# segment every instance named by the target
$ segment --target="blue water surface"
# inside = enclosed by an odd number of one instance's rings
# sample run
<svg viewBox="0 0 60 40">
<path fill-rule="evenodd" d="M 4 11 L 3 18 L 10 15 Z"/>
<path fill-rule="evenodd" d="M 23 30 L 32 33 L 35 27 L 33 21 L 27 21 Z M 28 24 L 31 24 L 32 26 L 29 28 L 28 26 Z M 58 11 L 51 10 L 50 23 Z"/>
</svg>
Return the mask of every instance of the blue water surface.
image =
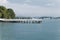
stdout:
<svg viewBox="0 0 60 40">
<path fill-rule="evenodd" d="M 0 40 L 60 40 L 60 20 L 52 19 L 48 19 L 50 20 L 42 20 L 42 23 L 38 24 L 28 24 L 26 23 L 27 24 L 17 23 L 0 23 Z"/>
</svg>

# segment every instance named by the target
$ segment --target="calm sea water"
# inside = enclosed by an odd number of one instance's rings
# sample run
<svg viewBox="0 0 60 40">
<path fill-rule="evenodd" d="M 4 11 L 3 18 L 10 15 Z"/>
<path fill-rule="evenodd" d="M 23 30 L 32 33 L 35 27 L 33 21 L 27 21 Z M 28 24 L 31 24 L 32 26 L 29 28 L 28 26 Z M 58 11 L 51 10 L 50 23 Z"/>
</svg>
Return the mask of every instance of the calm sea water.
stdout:
<svg viewBox="0 0 60 40">
<path fill-rule="evenodd" d="M 49 20 L 45 19 L 47 20 L 43 20 L 42 23 L 38 24 L 28 24 L 14 23 L 0 23 L 0 40 L 60 40 L 60 20 L 52 20 L 54 19 Z"/>
</svg>

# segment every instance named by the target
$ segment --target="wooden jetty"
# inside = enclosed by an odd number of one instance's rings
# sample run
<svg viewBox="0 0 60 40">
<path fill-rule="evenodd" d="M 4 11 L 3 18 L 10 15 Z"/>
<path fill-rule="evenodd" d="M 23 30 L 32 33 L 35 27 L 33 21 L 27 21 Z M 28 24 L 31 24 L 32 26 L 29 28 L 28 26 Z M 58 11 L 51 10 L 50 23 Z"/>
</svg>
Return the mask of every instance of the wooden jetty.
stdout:
<svg viewBox="0 0 60 40">
<path fill-rule="evenodd" d="M 7 22 L 18 23 L 41 23 L 42 21 L 42 19 L 0 19 L 0 22 Z"/>
</svg>

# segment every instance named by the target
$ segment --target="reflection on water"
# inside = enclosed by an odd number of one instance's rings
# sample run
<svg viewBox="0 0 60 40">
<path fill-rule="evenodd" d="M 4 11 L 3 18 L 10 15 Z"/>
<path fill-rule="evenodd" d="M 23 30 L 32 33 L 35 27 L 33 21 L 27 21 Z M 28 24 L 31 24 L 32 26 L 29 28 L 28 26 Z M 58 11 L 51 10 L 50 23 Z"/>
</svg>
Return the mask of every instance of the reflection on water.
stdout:
<svg viewBox="0 0 60 40">
<path fill-rule="evenodd" d="M 60 40 L 60 20 L 42 20 L 44 21 L 40 24 L 28 24 L 14 23 L 0 23 L 0 40 Z"/>
</svg>

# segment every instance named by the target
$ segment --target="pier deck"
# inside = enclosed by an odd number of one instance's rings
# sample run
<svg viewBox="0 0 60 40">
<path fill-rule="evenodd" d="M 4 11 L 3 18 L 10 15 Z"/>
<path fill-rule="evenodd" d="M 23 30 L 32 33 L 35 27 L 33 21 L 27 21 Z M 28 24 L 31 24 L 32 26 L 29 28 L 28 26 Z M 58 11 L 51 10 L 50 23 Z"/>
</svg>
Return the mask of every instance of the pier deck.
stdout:
<svg viewBox="0 0 60 40">
<path fill-rule="evenodd" d="M 25 23 L 41 23 L 42 21 L 42 19 L 0 19 L 0 22 L 14 22 Z"/>
</svg>

